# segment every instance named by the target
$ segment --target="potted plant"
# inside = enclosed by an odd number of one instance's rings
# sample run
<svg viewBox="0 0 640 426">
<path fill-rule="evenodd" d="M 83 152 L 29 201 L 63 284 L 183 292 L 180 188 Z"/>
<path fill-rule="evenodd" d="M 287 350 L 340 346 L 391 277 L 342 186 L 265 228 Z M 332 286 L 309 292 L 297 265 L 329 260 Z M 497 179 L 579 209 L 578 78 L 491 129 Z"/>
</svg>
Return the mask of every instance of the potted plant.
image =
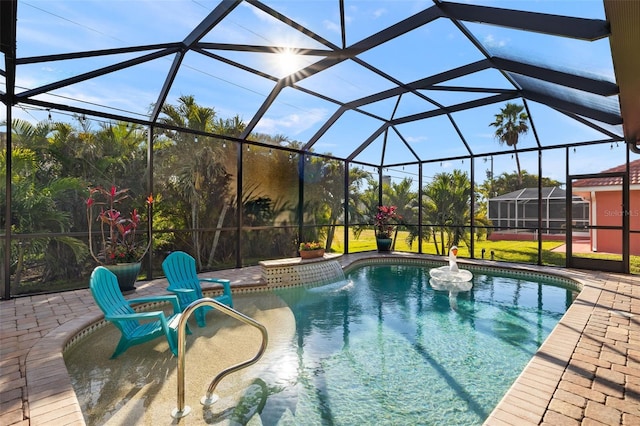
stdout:
<svg viewBox="0 0 640 426">
<path fill-rule="evenodd" d="M 141 260 L 147 252 L 151 244 L 150 240 L 145 243 L 140 241 L 136 231 L 141 223 L 141 217 L 137 209 L 133 209 L 129 216 L 124 216 L 118 208 L 118 204 L 129 198 L 128 189 L 118 189 L 114 186 L 108 189 L 99 186 L 89 188 L 89 197 L 86 201 L 90 252 L 95 261 L 111 270 L 117 276 L 121 291 L 130 291 L 135 290 L 134 285 L 140 270 Z M 101 245 L 97 253 L 94 251 L 93 236 L 93 221 L 99 222 L 100 228 Z M 146 199 L 147 219 L 154 200 L 152 194 Z M 94 209 L 100 205 L 100 212 L 94 217 Z"/>
<path fill-rule="evenodd" d="M 325 253 L 325 250 L 321 242 L 302 242 L 299 246 L 299 251 L 301 259 L 308 259 L 312 258 L 323 257 Z"/>
<path fill-rule="evenodd" d="M 397 224 L 402 218 L 397 212 L 397 206 L 387 206 L 383 205 L 378 207 L 378 211 L 375 216 L 375 224 L 374 222 L 378 252 L 387 252 L 391 250 L 393 239 L 393 235 Z"/>
</svg>

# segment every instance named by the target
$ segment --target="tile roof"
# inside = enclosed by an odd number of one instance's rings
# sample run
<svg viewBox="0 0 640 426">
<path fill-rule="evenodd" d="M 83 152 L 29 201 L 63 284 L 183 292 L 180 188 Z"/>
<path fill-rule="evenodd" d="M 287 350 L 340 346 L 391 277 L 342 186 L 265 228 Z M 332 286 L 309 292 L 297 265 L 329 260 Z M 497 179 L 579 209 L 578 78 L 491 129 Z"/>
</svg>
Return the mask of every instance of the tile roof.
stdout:
<svg viewBox="0 0 640 426">
<path fill-rule="evenodd" d="M 618 176 L 613 177 L 606 177 L 582 179 L 575 181 L 572 186 L 574 187 L 591 187 L 602 186 L 600 187 L 609 186 L 622 185 L 622 177 Z M 640 159 L 638 159 L 629 163 L 629 184 L 631 185 L 640 184 Z M 605 170 L 601 171 L 601 173 L 623 173 L 627 170 L 625 164 L 624 164 Z"/>
</svg>

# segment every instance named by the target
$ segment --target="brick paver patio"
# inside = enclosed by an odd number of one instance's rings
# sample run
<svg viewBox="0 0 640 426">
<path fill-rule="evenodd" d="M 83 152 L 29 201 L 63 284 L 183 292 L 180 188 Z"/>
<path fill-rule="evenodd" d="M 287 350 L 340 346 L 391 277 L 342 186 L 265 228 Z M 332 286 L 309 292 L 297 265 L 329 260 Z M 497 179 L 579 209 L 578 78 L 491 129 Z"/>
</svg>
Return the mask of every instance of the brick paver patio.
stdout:
<svg viewBox="0 0 640 426">
<path fill-rule="evenodd" d="M 569 270 L 562 268 L 539 268 L 527 265 L 511 265 L 486 261 L 469 261 L 469 263 L 505 266 L 554 273 L 577 280 L 584 286 L 578 297 L 506 395 L 487 420 L 486 425 L 640 425 L 640 277 L 599 272 Z M 87 289 L 54 294 L 25 297 L 0 302 L 0 425 L 83 425 L 84 421 L 63 360 L 62 353 L 66 342 L 103 318 Z M 263 286 L 259 266 L 204 274 L 230 279 L 236 292 L 247 286 Z M 166 282 L 161 279 L 137 284 L 136 296 L 165 293 Z M 339 260 L 344 266 L 376 254 L 343 255 Z M 414 257 L 409 254 L 391 254 L 395 257 Z M 414 256 L 432 260 L 432 256 Z"/>
</svg>

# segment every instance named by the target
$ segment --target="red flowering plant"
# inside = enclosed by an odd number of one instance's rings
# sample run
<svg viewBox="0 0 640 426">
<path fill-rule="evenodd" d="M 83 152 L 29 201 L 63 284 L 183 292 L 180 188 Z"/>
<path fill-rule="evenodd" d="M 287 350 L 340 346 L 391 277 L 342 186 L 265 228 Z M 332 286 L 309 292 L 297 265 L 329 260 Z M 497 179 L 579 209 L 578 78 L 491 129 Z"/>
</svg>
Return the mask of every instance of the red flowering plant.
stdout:
<svg viewBox="0 0 640 426">
<path fill-rule="evenodd" d="M 145 244 L 137 240 L 136 229 L 141 225 L 141 217 L 137 209 L 133 209 L 128 218 L 117 209 L 117 205 L 130 197 L 127 189 L 118 189 L 113 185 L 110 189 L 99 187 L 89 188 L 89 197 L 86 202 L 89 237 L 89 248 L 93 258 L 100 264 L 133 263 L 140 262 L 150 247 L 150 240 Z M 94 220 L 100 223 L 100 231 L 102 245 L 97 255 L 94 251 L 92 233 L 94 218 L 94 206 L 100 206 L 101 210 Z M 147 210 L 147 217 L 149 217 L 150 209 L 154 201 L 153 196 L 149 195 L 146 200 Z"/>
<path fill-rule="evenodd" d="M 375 221 L 374 225 L 377 238 L 391 239 L 396 226 L 402 218 L 398 213 L 396 206 L 386 206 L 378 206 L 378 211 L 375 217 Z"/>
</svg>

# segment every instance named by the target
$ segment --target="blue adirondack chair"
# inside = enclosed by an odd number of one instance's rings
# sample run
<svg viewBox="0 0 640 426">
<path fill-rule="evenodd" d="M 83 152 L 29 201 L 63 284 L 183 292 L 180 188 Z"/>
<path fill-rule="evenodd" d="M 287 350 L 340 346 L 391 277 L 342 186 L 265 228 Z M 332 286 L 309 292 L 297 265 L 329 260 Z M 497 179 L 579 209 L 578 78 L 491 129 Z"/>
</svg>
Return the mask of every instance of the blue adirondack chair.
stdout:
<svg viewBox="0 0 640 426">
<path fill-rule="evenodd" d="M 113 323 L 121 331 L 121 338 L 111 358 L 116 358 L 131 346 L 143 343 L 165 335 L 173 355 L 177 355 L 177 329 L 181 313 L 178 298 L 174 295 L 154 296 L 137 298 L 128 300 L 124 298 L 119 288 L 116 276 L 105 267 L 99 266 L 94 269 L 90 279 L 90 289 L 95 301 L 104 314 L 105 319 Z M 131 303 L 156 302 L 158 301 L 172 302 L 174 314 L 167 317 L 163 311 L 144 312 L 138 313 L 132 309 Z"/>
<path fill-rule="evenodd" d="M 214 299 L 233 308 L 233 303 L 230 285 L 230 281 L 225 279 L 211 278 L 202 278 L 198 277 L 196 268 L 195 259 L 191 256 L 184 252 L 178 251 L 169 254 L 162 264 L 162 268 L 169 283 L 167 290 L 174 293 L 178 296 L 182 311 L 192 302 L 203 297 L 201 285 L 200 282 L 209 282 L 221 284 L 223 287 L 223 294 L 214 298 Z M 203 328 L 206 324 L 205 317 L 206 312 L 213 308 L 205 306 L 195 310 L 196 320 L 199 326 Z"/>
</svg>

